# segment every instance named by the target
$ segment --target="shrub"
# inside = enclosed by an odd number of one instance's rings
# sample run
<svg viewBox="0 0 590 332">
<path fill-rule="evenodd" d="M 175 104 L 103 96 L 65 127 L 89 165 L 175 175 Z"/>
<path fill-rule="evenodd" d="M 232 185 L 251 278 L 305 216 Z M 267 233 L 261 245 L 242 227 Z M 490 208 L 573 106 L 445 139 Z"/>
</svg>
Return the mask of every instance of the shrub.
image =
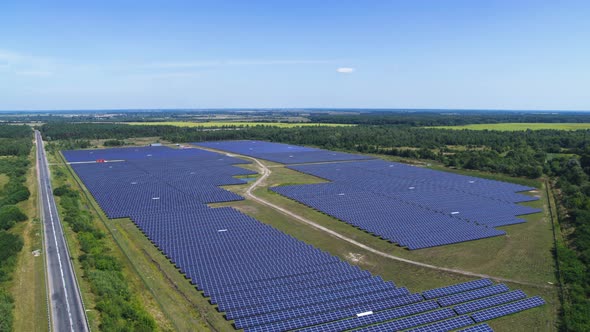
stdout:
<svg viewBox="0 0 590 332">
<path fill-rule="evenodd" d="M 23 221 L 27 220 L 27 216 L 15 205 L 7 205 L 0 208 L 0 229 L 8 230 L 17 222 Z"/>
</svg>

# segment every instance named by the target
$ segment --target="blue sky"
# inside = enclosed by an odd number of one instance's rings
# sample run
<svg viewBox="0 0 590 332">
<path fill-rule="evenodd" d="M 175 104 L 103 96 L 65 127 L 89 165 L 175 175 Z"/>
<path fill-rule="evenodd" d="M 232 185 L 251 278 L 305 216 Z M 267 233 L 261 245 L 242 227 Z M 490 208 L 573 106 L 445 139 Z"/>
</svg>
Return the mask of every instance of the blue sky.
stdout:
<svg viewBox="0 0 590 332">
<path fill-rule="evenodd" d="M 31 109 L 204 108 L 275 107 L 559 109 L 590 110 L 590 1 L 389 1 L 357 0 L 237 1 L 92 1 L 5 1 L 0 2 L 0 110 Z"/>
</svg>

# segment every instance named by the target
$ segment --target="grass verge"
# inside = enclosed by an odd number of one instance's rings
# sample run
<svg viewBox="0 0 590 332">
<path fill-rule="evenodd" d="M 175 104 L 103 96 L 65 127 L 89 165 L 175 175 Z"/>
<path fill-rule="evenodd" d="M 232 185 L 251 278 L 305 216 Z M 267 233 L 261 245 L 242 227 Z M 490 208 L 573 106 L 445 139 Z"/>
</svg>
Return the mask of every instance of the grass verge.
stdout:
<svg viewBox="0 0 590 332">
<path fill-rule="evenodd" d="M 48 331 L 49 327 L 45 275 L 44 257 L 42 241 L 43 233 L 42 225 L 39 218 L 38 203 L 38 184 L 35 163 L 35 147 L 33 148 L 30 159 L 33 166 L 28 170 L 26 184 L 32 196 L 27 200 L 17 204 L 27 214 L 28 220 L 15 226 L 13 231 L 22 235 L 24 245 L 22 250 L 19 254 L 11 289 L 14 300 L 14 331 Z M 40 255 L 34 254 L 37 249 Z"/>
</svg>

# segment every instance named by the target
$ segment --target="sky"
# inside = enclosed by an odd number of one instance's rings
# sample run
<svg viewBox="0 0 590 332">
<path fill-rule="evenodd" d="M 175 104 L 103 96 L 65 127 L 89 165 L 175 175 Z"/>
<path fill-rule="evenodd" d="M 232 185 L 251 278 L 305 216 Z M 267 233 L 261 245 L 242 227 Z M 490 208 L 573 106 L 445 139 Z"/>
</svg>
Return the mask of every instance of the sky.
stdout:
<svg viewBox="0 0 590 332">
<path fill-rule="evenodd" d="M 140 1 L 113 0 L 91 1 L 26 1 L 2 0 L 0 4 L 0 110 L 212 108 L 385 108 L 590 110 L 590 1 L 464 1 L 290 0 Z"/>
</svg>

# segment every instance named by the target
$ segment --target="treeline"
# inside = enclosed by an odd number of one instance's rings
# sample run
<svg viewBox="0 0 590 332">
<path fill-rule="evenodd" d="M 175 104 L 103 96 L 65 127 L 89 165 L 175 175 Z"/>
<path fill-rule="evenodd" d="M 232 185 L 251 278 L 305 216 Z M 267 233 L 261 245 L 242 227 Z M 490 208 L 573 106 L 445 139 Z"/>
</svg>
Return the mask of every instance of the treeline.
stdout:
<svg viewBox="0 0 590 332">
<path fill-rule="evenodd" d="M 295 144 L 310 145 L 323 148 L 354 152 L 371 153 L 435 160 L 452 167 L 473 169 L 532 178 L 537 178 L 542 175 L 547 153 L 577 153 L 587 147 L 590 136 L 586 131 L 568 131 L 550 130 L 503 132 L 493 131 L 450 130 L 395 126 L 309 127 L 282 128 L 262 126 L 243 128 L 239 130 L 205 130 L 167 126 L 134 126 L 119 124 L 57 124 L 53 123 L 42 126 L 43 134 L 62 141 L 63 148 L 83 148 L 90 145 L 88 139 L 113 138 L 119 140 L 130 137 L 157 136 L 176 143 L 212 140 L 241 139 L 256 139 Z"/>
<path fill-rule="evenodd" d="M 77 236 L 82 254 L 79 258 L 85 277 L 88 281 L 95 296 L 96 308 L 100 313 L 100 329 L 104 331 L 153 331 L 157 329 L 154 319 L 148 314 L 139 301 L 133 294 L 123 273 L 122 265 L 104 241 L 105 234 L 94 225 L 92 215 L 82 207 L 78 191 L 73 190 L 66 186 L 54 188 L 54 195 L 60 196 L 60 205 L 63 209 L 63 221 L 68 223 Z"/>
<path fill-rule="evenodd" d="M 582 155 L 580 159 L 574 158 L 563 158 L 553 159 L 549 164 L 549 174 L 558 178 L 557 183 L 562 207 L 559 211 L 559 218 L 563 233 L 566 237 L 566 245 L 557 245 L 556 254 L 559 261 L 564 293 L 561 324 L 563 331 L 590 331 L 590 179 L 590 150 Z"/>
<path fill-rule="evenodd" d="M 450 110 L 441 110 L 439 111 L 418 111 L 414 112 L 378 111 L 374 111 L 365 113 L 349 114 L 339 114 L 313 113 L 308 117 L 311 122 L 322 123 L 360 124 L 371 125 L 396 125 L 419 126 L 437 126 L 498 123 L 583 123 L 590 122 L 590 115 L 585 113 L 543 113 L 495 111 L 472 111 L 468 112 L 462 111 L 454 112 Z"/>
<path fill-rule="evenodd" d="M 137 137 L 152 137 L 166 135 L 174 132 L 179 128 L 172 126 L 138 126 L 118 124 L 94 123 L 78 123 L 54 122 L 47 123 L 39 128 L 46 140 L 78 140 L 101 139 L 121 139 Z"/>
<path fill-rule="evenodd" d="M 0 156 L 27 156 L 32 148 L 32 128 L 26 125 L 14 125 L 0 124 Z"/>
<path fill-rule="evenodd" d="M 30 166 L 30 163 L 26 155 L 20 153 L 16 156 L 7 156 L 0 158 L 0 174 L 9 179 L 0 187 L 0 331 L 12 331 L 13 319 L 14 299 L 7 289 L 4 288 L 4 283 L 12 278 L 17 261 L 17 256 L 23 247 L 23 239 L 19 234 L 15 234 L 12 230 L 16 223 L 28 220 L 27 216 L 17 205 L 17 204 L 30 198 L 30 193 L 28 189 L 25 185 L 26 181 L 26 175 Z M 22 137 L 26 131 L 12 128 L 18 126 L 7 126 L 8 132 L 2 132 L 5 126 L 0 126 L 0 136 L 8 136 L 0 140 L 0 144 L 13 144 L 24 139 Z M 31 132 L 29 127 L 26 135 L 30 136 Z M 30 137 L 25 139 L 30 141 Z M 15 138 L 6 138 L 11 136 Z"/>
<path fill-rule="evenodd" d="M 213 130 L 168 126 L 138 126 L 119 124 L 91 124 L 53 123 L 42 125 L 41 132 L 52 140 L 122 139 L 136 137 L 158 137 L 175 142 L 187 142 L 203 140 L 240 139 L 263 139 L 273 141 L 312 145 L 354 151 L 363 146 L 371 146 L 383 148 L 400 147 L 426 148 L 428 149 L 445 147 L 450 145 L 479 147 L 486 146 L 498 152 L 504 152 L 516 147 L 526 147 L 552 153 L 558 153 L 564 150 L 583 149 L 590 139 L 590 134 L 584 130 L 576 131 L 544 130 L 507 132 L 492 131 L 452 130 L 391 126 L 303 127 L 283 128 L 264 126 L 247 127 L 240 130 Z"/>
</svg>

